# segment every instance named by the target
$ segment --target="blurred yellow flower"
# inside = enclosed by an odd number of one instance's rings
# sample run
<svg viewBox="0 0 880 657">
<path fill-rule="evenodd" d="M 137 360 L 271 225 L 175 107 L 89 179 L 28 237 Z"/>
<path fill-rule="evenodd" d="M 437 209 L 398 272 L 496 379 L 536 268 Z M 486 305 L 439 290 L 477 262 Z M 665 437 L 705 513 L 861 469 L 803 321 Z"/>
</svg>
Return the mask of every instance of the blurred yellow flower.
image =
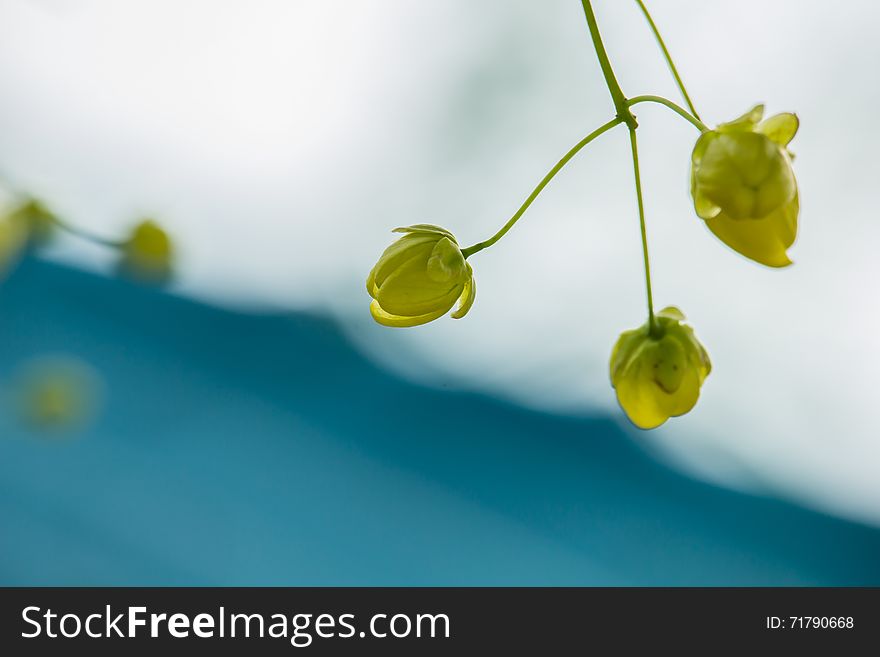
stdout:
<svg viewBox="0 0 880 657">
<path fill-rule="evenodd" d="M 671 417 L 687 413 L 694 407 L 699 397 L 701 385 L 711 370 L 711 362 L 706 351 L 696 338 L 683 313 L 675 307 L 668 307 L 655 315 L 655 329 L 652 335 L 649 322 L 637 329 L 626 331 L 619 338 L 613 349 L 610 361 L 611 382 L 616 391 L 618 402 L 632 422 L 639 428 L 650 429 L 658 427 Z"/>
<path fill-rule="evenodd" d="M 459 301 L 459 306 L 451 316 L 456 319 L 464 316 L 473 304 L 476 291 L 472 268 L 463 255 L 454 236 L 442 228 L 425 223 L 393 230 L 405 235 L 386 249 L 368 276 L 366 287 L 372 299 L 370 310 L 375 321 L 385 326 L 406 327 L 424 324 L 445 315 Z"/>
<path fill-rule="evenodd" d="M 33 428 L 41 430 L 71 430 L 84 427 L 93 419 L 101 403 L 103 388 L 100 375 L 86 361 L 70 356 L 43 356 L 27 361 L 20 370 L 17 378 L 16 393 L 21 415 Z"/>
<path fill-rule="evenodd" d="M 762 121 L 764 106 L 759 105 L 740 118 L 703 133 L 697 141 L 692 154 L 691 189 L 696 212 L 719 239 L 744 256 L 770 267 L 782 267 L 792 264 L 786 252 L 796 239 L 799 207 L 798 190 L 787 145 L 796 134 L 799 123 L 797 117 L 790 113 L 778 114 Z"/>
<path fill-rule="evenodd" d="M 22 223 L 16 220 L 10 215 L 0 216 L 0 277 L 4 276 L 19 260 L 28 240 L 28 234 L 26 229 Z"/>
<path fill-rule="evenodd" d="M 36 199 L 30 199 L 11 211 L 8 216 L 10 220 L 18 223 L 25 232 L 28 240 L 31 244 L 40 245 L 48 243 L 54 235 L 57 228 L 55 215 L 41 202 Z"/>
<path fill-rule="evenodd" d="M 171 275 L 174 251 L 171 239 L 165 230 L 154 221 L 149 219 L 143 221 L 136 226 L 130 236 L 122 245 L 122 257 L 121 266 L 127 272 L 141 279 L 160 283 Z"/>
</svg>

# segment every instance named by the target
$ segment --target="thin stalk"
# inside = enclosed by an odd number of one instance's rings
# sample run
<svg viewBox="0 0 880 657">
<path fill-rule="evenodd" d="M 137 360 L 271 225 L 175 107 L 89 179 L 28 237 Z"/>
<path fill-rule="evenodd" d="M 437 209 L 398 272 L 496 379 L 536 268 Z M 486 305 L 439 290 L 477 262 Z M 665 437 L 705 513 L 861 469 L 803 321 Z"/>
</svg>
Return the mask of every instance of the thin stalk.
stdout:
<svg viewBox="0 0 880 657">
<path fill-rule="evenodd" d="M 647 102 L 651 102 L 660 104 L 672 110 L 688 121 L 703 133 L 710 130 L 699 118 L 691 114 L 686 110 L 673 102 L 663 97 L 652 95 L 642 95 L 631 98 L 626 103 L 631 107 L 637 104 Z"/>
<path fill-rule="evenodd" d="M 635 128 L 630 128 L 629 130 L 638 206 L 643 255 L 645 277 L 649 320 L 649 331 L 651 335 L 656 335 L 656 322 L 654 313 L 650 269 L 645 216 L 641 184 L 636 133 Z"/>
<path fill-rule="evenodd" d="M 662 52 L 667 64 L 684 99 L 694 117 L 699 121 L 700 118 L 688 93 L 685 87 L 676 67 L 655 23 L 642 0 L 635 0 L 645 17 Z"/>
<path fill-rule="evenodd" d="M 59 228 L 70 234 L 102 246 L 117 248 L 123 246 L 124 242 L 117 240 L 113 240 L 99 236 L 88 230 L 70 224 L 56 217 L 53 217 L 53 223 Z"/>
<path fill-rule="evenodd" d="M 583 148 L 592 141 L 610 129 L 623 122 L 620 117 L 616 117 L 589 134 L 571 148 L 544 177 L 517 211 L 497 233 L 489 239 L 470 246 L 462 251 L 465 258 L 493 245 L 507 233 L 525 212 L 541 192 L 562 168 Z"/>
<path fill-rule="evenodd" d="M 618 116 L 631 128 L 635 128 L 637 124 L 635 119 L 626 103 L 626 99 L 613 71 L 599 31 L 598 25 L 592 8 L 590 0 L 582 0 L 583 7 L 594 48 L 604 77 Z"/>
<path fill-rule="evenodd" d="M 644 208 L 640 176 L 636 135 L 638 124 L 630 109 L 630 105 L 622 91 L 615 77 L 602 41 L 590 0 L 581 0 L 584 10 L 592 41 L 608 88 L 614 102 L 618 118 L 626 123 L 629 130 L 636 187 L 640 223 L 649 318 L 649 330 L 652 336 L 656 334 L 656 320 L 654 314 Z"/>
</svg>

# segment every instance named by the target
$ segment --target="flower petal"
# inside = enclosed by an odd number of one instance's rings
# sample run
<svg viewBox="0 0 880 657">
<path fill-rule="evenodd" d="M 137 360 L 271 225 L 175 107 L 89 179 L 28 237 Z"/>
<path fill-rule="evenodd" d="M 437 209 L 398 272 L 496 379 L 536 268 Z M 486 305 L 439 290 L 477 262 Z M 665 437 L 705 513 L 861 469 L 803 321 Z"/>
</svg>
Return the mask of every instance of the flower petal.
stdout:
<svg viewBox="0 0 880 657">
<path fill-rule="evenodd" d="M 638 348 L 643 342 L 647 334 L 645 326 L 639 328 L 625 331 L 620 335 L 613 348 L 609 363 L 610 376 L 612 387 L 616 388 L 619 379 L 629 366 Z"/>
<path fill-rule="evenodd" d="M 382 325 L 390 327 L 410 327 L 425 324 L 438 318 L 444 315 L 448 310 L 440 310 L 430 313 L 414 316 L 406 316 L 396 315 L 386 312 L 381 306 L 377 300 L 372 300 L 370 307 L 370 311 L 372 316 L 376 322 Z"/>
<path fill-rule="evenodd" d="M 799 207 L 798 195 L 792 201 L 761 219 L 751 220 L 735 220 L 723 213 L 706 221 L 707 226 L 720 239 L 731 248 L 748 258 L 770 267 L 784 267 L 792 264 L 785 251 L 795 242 Z"/>
<path fill-rule="evenodd" d="M 710 219 L 716 216 L 721 212 L 721 208 L 706 197 L 705 195 L 695 189 L 692 193 L 693 193 L 695 213 L 702 219 Z"/>
<path fill-rule="evenodd" d="M 644 360 L 637 358 L 632 361 L 630 366 L 620 379 L 616 387 L 617 398 L 620 405 L 632 423 L 642 429 L 653 429 L 663 424 L 671 415 L 658 405 L 658 395 L 663 394 L 661 388 L 654 383 L 651 378 L 652 373 L 650 368 L 644 366 Z"/>
<path fill-rule="evenodd" d="M 397 227 L 391 231 L 395 233 L 419 233 L 438 234 L 448 238 L 457 244 L 457 241 L 452 233 L 446 229 L 432 224 L 417 224 L 405 227 Z"/>
<path fill-rule="evenodd" d="M 674 306 L 667 306 L 657 313 L 658 317 L 668 318 L 677 322 L 682 322 L 686 321 L 686 317 L 680 309 Z"/>
<path fill-rule="evenodd" d="M 476 293 L 476 285 L 471 265 L 467 262 L 467 268 L 469 276 L 465 283 L 463 292 L 459 300 L 459 305 L 451 316 L 454 319 L 461 319 L 467 314 L 475 301 Z"/>
<path fill-rule="evenodd" d="M 448 312 L 462 293 L 463 283 L 456 282 L 438 283 L 430 280 L 425 273 L 423 260 L 415 258 L 397 268 L 380 286 L 375 297 L 385 310 L 395 314 L 406 315 L 418 315 L 442 308 Z"/>
<path fill-rule="evenodd" d="M 407 235 L 397 240 L 388 247 L 384 251 L 368 276 L 366 286 L 368 293 L 375 298 L 378 292 L 378 288 L 382 285 L 387 277 L 406 262 L 417 256 L 423 257 L 425 261 L 436 243 L 436 236 L 426 234 L 424 235 Z"/>
<path fill-rule="evenodd" d="M 673 395 L 662 395 L 657 398 L 658 406 L 664 413 L 671 417 L 679 416 L 687 413 L 694 408 L 699 398 L 700 392 L 701 381 L 698 373 L 694 368 L 687 367 L 684 372 L 679 386 Z"/>
<path fill-rule="evenodd" d="M 764 111 L 764 104 L 757 104 L 750 110 L 741 116 L 730 122 L 719 124 L 717 128 L 718 132 L 726 132 L 746 130 L 750 131 L 761 121 Z"/>
<path fill-rule="evenodd" d="M 757 125 L 756 130 L 760 132 L 782 147 L 786 147 L 794 137 L 799 127 L 799 119 L 794 113 L 780 113 L 766 119 Z"/>
<path fill-rule="evenodd" d="M 427 275 L 431 280 L 440 283 L 461 281 L 467 273 L 466 262 L 458 246 L 447 237 L 442 237 L 435 245 L 427 261 Z"/>
</svg>

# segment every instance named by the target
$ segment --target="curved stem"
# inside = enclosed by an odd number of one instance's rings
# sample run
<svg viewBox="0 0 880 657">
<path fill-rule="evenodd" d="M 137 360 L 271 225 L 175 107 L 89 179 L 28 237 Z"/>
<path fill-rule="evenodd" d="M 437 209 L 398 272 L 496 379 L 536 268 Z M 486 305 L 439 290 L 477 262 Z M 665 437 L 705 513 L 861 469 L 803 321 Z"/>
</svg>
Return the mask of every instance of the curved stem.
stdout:
<svg viewBox="0 0 880 657">
<path fill-rule="evenodd" d="M 632 157 L 639 214 L 646 286 L 649 320 L 649 331 L 651 335 L 656 335 L 656 322 L 654 313 L 648 249 L 645 216 L 639 166 L 636 132 L 631 126 L 629 130 L 631 145 Z"/>
<path fill-rule="evenodd" d="M 64 221 L 53 215 L 52 221 L 57 227 L 73 235 L 99 245 L 114 248 L 118 248 L 123 246 L 124 242 L 110 239 L 99 236 L 85 229 L 75 226 Z"/>
<path fill-rule="evenodd" d="M 656 25 L 642 0 L 635 0 L 646 19 L 662 52 L 668 66 L 683 97 L 693 116 L 699 121 L 700 118 L 689 95 L 667 48 L 662 38 Z"/>
<path fill-rule="evenodd" d="M 510 230 L 546 186 L 565 165 L 585 146 L 605 132 L 624 121 L 619 117 L 615 117 L 589 134 L 569 150 L 545 176 L 517 211 L 497 233 L 489 239 L 470 246 L 462 251 L 465 258 L 493 245 Z"/>
<path fill-rule="evenodd" d="M 631 128 L 635 128 L 637 124 L 635 118 L 630 111 L 625 97 L 613 71 L 599 31 L 597 22 L 591 4 L 590 0 L 582 0 L 583 7 L 594 48 L 607 86 L 612 97 L 617 115 Z"/>
<path fill-rule="evenodd" d="M 99 245 L 112 248 L 118 248 L 123 246 L 125 242 L 118 240 L 113 240 L 99 236 L 89 231 L 66 222 L 53 213 L 47 213 L 47 217 L 50 218 L 52 224 L 58 228 L 72 235 Z M 37 199 L 21 192 L 21 186 L 13 183 L 11 178 L 4 171 L 0 171 L 0 183 L 8 187 L 10 192 L 18 199 L 20 203 L 31 202 L 38 203 Z"/>
<path fill-rule="evenodd" d="M 710 130 L 699 118 L 691 114 L 686 110 L 668 99 L 659 96 L 651 95 L 643 95 L 634 97 L 628 100 L 626 105 L 631 106 L 645 102 L 653 102 L 663 105 L 672 110 L 688 121 L 703 133 Z"/>
</svg>

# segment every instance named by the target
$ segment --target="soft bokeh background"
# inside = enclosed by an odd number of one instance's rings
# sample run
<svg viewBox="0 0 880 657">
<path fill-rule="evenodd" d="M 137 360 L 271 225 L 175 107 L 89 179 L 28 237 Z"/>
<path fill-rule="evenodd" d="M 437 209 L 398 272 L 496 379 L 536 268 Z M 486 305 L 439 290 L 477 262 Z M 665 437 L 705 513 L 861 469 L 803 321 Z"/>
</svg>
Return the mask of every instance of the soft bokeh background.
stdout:
<svg viewBox="0 0 880 657">
<path fill-rule="evenodd" d="M 383 368 L 416 383 L 484 394 L 523 407 L 577 417 L 608 414 L 627 433 L 606 377 L 608 351 L 618 333 L 645 320 L 638 226 L 625 130 L 603 136 L 566 168 L 500 245 L 473 259 L 480 294 L 469 317 L 408 331 L 381 330 L 369 319 L 363 278 L 397 226 L 424 221 L 448 226 L 467 244 L 489 236 L 502 224 L 560 155 L 612 113 L 578 1 L 504 1 L 232 2 L 0 0 L 0 170 L 7 182 L 45 198 L 62 216 L 101 233 L 120 236 L 143 213 L 159 217 L 173 233 L 181 251 L 176 293 L 242 312 L 305 310 L 335 317 L 360 351 Z M 657 305 L 676 304 L 687 313 L 713 357 L 714 370 L 693 413 L 634 439 L 657 458 L 724 486 L 775 496 L 870 525 L 880 524 L 880 445 L 872 415 L 878 400 L 873 374 L 880 366 L 880 316 L 872 284 L 880 272 L 874 184 L 880 129 L 870 118 L 880 93 L 874 81 L 880 46 L 873 34 L 880 10 L 868 0 L 845 0 L 833 9 L 815 2 L 742 0 L 735 3 L 657 0 L 649 5 L 704 119 L 711 124 L 732 118 L 761 101 L 772 111 L 797 110 L 803 126 L 792 146 L 802 195 L 801 230 L 790 269 L 775 272 L 747 262 L 718 243 L 694 216 L 687 193 L 687 164 L 696 131 L 662 107 L 640 106 L 640 141 Z M 605 40 L 625 93 L 677 95 L 669 73 L 634 2 L 595 2 Z M 106 273 L 112 269 L 107 252 L 66 239 L 47 254 L 53 259 Z"/>
</svg>

